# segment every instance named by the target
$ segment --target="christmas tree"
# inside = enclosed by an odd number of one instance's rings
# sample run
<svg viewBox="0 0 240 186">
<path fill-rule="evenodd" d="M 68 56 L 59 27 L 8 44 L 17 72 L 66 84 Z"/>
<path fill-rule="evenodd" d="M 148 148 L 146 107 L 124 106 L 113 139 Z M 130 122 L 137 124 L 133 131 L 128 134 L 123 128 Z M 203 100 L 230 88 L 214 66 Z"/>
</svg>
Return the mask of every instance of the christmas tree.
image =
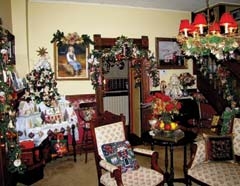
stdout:
<svg viewBox="0 0 240 186">
<path fill-rule="evenodd" d="M 58 93 L 56 80 L 54 78 L 54 72 L 53 72 L 50 64 L 48 61 L 48 53 L 46 48 L 42 47 L 37 52 L 40 57 L 39 61 L 37 63 L 34 68 L 30 73 L 26 75 L 27 85 L 27 89 L 26 89 L 30 98 L 38 104 L 42 102 L 47 106 L 51 106 L 52 101 L 55 100 L 59 100 L 60 98 L 60 94 Z"/>
<path fill-rule="evenodd" d="M 0 145 L 1 151 L 4 151 L 6 153 L 8 162 L 8 171 L 11 173 L 17 172 L 23 174 L 26 167 L 21 161 L 21 150 L 18 142 L 18 138 L 17 133 L 14 126 L 16 118 L 15 110 L 14 106 L 14 102 L 16 98 L 16 93 L 13 88 L 12 84 L 12 72 L 14 71 L 14 67 L 11 63 L 9 55 L 9 39 L 11 35 L 8 31 L 1 27 L 0 28 L 0 51 L 1 49 L 0 56 Z"/>
</svg>

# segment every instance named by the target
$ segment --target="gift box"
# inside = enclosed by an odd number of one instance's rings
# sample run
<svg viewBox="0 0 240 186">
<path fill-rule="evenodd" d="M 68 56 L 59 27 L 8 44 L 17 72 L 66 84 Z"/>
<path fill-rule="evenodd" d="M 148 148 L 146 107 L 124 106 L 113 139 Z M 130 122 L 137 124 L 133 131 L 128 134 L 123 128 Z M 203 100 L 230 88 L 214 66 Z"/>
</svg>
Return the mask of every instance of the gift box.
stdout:
<svg viewBox="0 0 240 186">
<path fill-rule="evenodd" d="M 34 142 L 31 140 L 24 140 L 26 141 L 21 141 L 20 143 L 20 147 L 23 149 L 30 149 L 34 148 Z"/>
</svg>

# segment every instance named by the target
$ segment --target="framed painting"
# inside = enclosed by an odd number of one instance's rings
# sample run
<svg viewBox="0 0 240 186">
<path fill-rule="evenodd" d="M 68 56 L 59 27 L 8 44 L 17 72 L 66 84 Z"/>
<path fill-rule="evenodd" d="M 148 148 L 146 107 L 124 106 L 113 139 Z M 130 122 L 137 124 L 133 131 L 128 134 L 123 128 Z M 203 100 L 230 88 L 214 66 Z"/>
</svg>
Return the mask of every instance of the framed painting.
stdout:
<svg viewBox="0 0 240 186">
<path fill-rule="evenodd" d="M 54 43 L 55 63 L 55 78 L 58 80 L 85 80 L 89 79 L 88 68 L 87 58 L 89 51 L 89 47 L 85 47 L 84 45 L 78 45 L 76 44 L 72 45 L 68 45 L 66 44 L 58 46 Z"/>
<path fill-rule="evenodd" d="M 2 47 L 2 52 L 1 50 L 2 55 L 2 59 L 5 65 L 14 65 L 16 64 L 15 57 L 15 36 L 12 34 L 7 30 L 1 27 L 0 28 L 0 32 L 2 39 L 3 43 L 0 43 L 5 47 Z"/>
<path fill-rule="evenodd" d="M 178 69 L 187 68 L 187 64 L 183 55 L 182 54 L 179 43 L 177 42 L 175 38 L 156 38 L 156 46 L 156 58 L 160 69 Z"/>
</svg>

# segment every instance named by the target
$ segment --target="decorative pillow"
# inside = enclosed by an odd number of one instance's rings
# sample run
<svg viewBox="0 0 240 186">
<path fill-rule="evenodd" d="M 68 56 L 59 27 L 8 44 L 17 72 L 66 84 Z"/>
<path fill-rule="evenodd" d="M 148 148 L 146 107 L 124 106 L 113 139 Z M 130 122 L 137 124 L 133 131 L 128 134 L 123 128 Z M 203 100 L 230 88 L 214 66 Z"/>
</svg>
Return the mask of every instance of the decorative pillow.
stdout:
<svg viewBox="0 0 240 186">
<path fill-rule="evenodd" d="M 125 141 L 111 143 L 102 145 L 102 149 L 104 157 L 105 157 L 106 161 L 112 164 L 117 166 L 117 167 L 121 168 L 122 172 L 125 172 L 129 170 L 135 170 L 139 168 L 139 165 L 135 157 L 134 152 L 133 152 L 130 144 L 129 141 L 123 140 Z"/>
<path fill-rule="evenodd" d="M 232 160 L 234 159 L 233 150 L 233 142 L 232 137 L 231 135 L 223 136 L 217 136 L 205 135 L 206 144 L 207 160 L 214 161 L 221 161 Z"/>
<path fill-rule="evenodd" d="M 51 153 L 53 157 L 56 156 L 61 157 L 67 153 L 68 152 L 67 145 L 67 140 L 64 139 L 64 135 L 62 133 L 58 133 L 57 136 L 57 140 L 51 140 Z"/>
<path fill-rule="evenodd" d="M 55 156 L 62 157 L 68 152 L 67 147 L 67 140 L 51 140 L 51 153 L 53 157 Z"/>
</svg>

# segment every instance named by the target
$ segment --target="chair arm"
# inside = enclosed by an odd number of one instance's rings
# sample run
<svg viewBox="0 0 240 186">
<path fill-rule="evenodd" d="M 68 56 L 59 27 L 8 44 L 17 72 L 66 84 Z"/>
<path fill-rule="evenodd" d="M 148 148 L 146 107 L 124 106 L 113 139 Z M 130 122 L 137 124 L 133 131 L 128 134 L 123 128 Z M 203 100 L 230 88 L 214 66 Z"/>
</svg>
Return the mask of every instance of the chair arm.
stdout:
<svg viewBox="0 0 240 186">
<path fill-rule="evenodd" d="M 107 171 L 108 171 L 112 173 L 117 169 L 118 169 L 118 167 L 104 160 L 101 160 L 99 163 L 99 165 Z"/>
<path fill-rule="evenodd" d="M 137 148 L 133 148 L 133 151 L 137 154 L 143 155 L 151 157 L 155 151 L 149 150 L 150 149 Z"/>
<path fill-rule="evenodd" d="M 123 186 L 122 178 L 121 174 L 122 176 L 121 170 L 116 166 L 111 164 L 104 160 L 101 160 L 99 163 L 99 165 L 107 171 L 109 171 L 111 175 L 112 178 L 113 176 L 116 181 L 117 183 L 117 186 Z"/>
<path fill-rule="evenodd" d="M 162 169 L 159 167 L 158 162 L 159 155 L 158 152 L 152 150 L 140 148 L 133 148 L 134 153 L 137 154 L 151 158 L 151 168 L 161 173 L 164 173 Z"/>
</svg>

